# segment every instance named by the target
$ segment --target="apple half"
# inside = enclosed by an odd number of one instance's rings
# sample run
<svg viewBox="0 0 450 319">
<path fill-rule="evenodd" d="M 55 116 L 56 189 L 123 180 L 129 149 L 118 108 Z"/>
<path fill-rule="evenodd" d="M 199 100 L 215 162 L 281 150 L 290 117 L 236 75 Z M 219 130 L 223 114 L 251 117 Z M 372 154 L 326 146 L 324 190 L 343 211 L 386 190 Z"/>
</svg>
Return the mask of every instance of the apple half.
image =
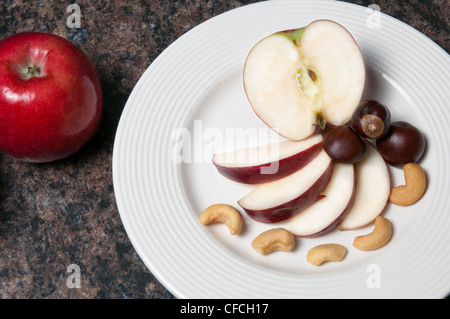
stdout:
<svg viewBox="0 0 450 319">
<path fill-rule="evenodd" d="M 268 183 L 259 185 L 244 197 L 237 202 L 251 218 L 260 222 L 267 223 L 274 223 L 286 220 L 300 213 L 321 198 L 321 194 L 328 184 L 332 174 L 334 163 L 324 150 L 320 150 L 322 151 L 307 165 L 293 174 L 278 180 Z"/>
<path fill-rule="evenodd" d="M 302 28 L 274 33 L 256 43 L 249 53 L 245 63 L 243 77 L 244 87 L 248 100 L 256 114 L 271 128 L 279 134 L 289 139 L 300 140 L 314 133 L 317 124 L 343 125 L 349 121 L 361 98 L 365 84 L 365 67 L 363 57 L 358 45 L 348 30 L 336 22 L 328 20 L 317 20 Z"/>
<path fill-rule="evenodd" d="M 219 172 L 224 176 L 234 181 L 247 184 L 257 184 L 270 182 L 287 176 L 302 168 L 315 158 L 323 148 L 321 135 L 315 135 L 300 141 L 285 141 L 243 149 L 232 152 L 221 153 L 213 155 L 213 163 Z"/>
<path fill-rule="evenodd" d="M 327 233 L 332 230 L 344 219 L 351 209 L 355 192 L 356 179 L 353 164 L 343 164 L 335 163 L 330 181 L 323 193 L 323 198 L 292 219 L 289 226 L 289 231 L 296 236 L 303 237 L 316 237 Z"/>
<path fill-rule="evenodd" d="M 338 225 L 338 229 L 343 230 L 348 230 L 357 229 L 367 225 L 373 221 L 376 217 L 382 213 L 387 204 L 390 192 L 391 186 L 390 172 L 386 163 L 375 147 L 365 140 L 366 146 L 366 154 L 362 160 L 354 164 L 356 177 L 356 183 L 355 198 L 351 210 L 343 221 Z"/>
</svg>

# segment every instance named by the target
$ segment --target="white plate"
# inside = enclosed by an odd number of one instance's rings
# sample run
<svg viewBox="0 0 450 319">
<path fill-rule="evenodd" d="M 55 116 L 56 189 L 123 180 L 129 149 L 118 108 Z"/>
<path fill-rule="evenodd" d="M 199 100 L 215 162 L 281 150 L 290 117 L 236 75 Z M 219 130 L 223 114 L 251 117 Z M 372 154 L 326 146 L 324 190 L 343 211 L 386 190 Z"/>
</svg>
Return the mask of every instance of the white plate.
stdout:
<svg viewBox="0 0 450 319">
<path fill-rule="evenodd" d="M 141 258 L 154 275 L 178 298 L 423 298 L 442 298 L 450 291 L 450 247 L 448 243 L 450 227 L 449 183 L 450 179 L 449 166 L 445 161 L 450 158 L 449 143 L 450 60 L 448 54 L 432 41 L 414 29 L 388 16 L 364 7 L 340 2 L 312 1 L 270 1 L 242 7 L 215 17 L 192 29 L 167 48 L 150 66 L 136 85 L 126 105 L 118 127 L 113 153 L 113 178 L 118 209 L 128 236 Z M 372 226 L 356 231 L 336 231 L 315 239 L 297 239 L 296 248 L 292 253 L 280 252 L 265 256 L 258 255 L 250 246 L 251 240 L 264 230 L 277 226 L 258 223 L 245 216 L 245 230 L 240 236 L 231 236 L 224 225 L 217 224 L 206 227 L 199 223 L 199 214 L 210 204 L 227 203 L 237 206 L 236 201 L 250 189 L 226 180 L 216 171 L 211 162 L 212 147 L 225 138 L 227 129 L 256 129 L 265 127 L 252 111 L 244 95 L 242 83 L 242 70 L 247 53 L 259 39 L 276 31 L 301 27 L 320 18 L 335 20 L 348 28 L 358 42 L 367 64 L 368 76 L 365 97 L 374 98 L 389 106 L 394 120 L 407 120 L 425 132 L 428 143 L 427 152 L 421 162 L 430 181 L 425 197 L 412 206 L 404 208 L 388 205 L 384 215 L 393 222 L 394 234 L 391 242 L 380 250 L 369 252 L 357 251 L 351 244 L 355 236 L 371 232 Z M 316 244 L 337 242 L 347 247 L 348 252 L 343 262 L 326 264 L 316 267 L 306 262 L 305 253 Z M 176 163 L 173 156 L 180 127 L 192 137 L 191 163 Z M 402 170 L 391 168 L 393 184 L 404 183 Z"/>
</svg>

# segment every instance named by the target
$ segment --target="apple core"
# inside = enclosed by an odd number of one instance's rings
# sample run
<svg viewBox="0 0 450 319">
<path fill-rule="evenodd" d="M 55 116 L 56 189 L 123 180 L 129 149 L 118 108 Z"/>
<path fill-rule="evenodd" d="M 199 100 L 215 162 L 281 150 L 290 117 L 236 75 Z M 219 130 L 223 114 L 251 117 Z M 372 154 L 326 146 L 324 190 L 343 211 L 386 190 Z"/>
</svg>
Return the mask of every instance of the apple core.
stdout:
<svg viewBox="0 0 450 319">
<path fill-rule="evenodd" d="M 309 68 L 310 67 L 301 66 L 297 73 L 297 77 L 299 85 L 300 90 L 308 97 L 313 100 L 316 98 L 319 93 L 319 88 L 318 77 L 316 73 Z"/>
</svg>

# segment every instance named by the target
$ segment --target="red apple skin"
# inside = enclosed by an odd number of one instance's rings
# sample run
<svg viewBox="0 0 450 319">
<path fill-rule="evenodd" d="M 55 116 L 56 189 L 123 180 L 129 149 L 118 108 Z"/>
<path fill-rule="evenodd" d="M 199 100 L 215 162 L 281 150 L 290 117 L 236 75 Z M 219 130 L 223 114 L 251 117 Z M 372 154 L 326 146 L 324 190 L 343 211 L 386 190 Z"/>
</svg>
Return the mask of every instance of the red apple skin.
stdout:
<svg viewBox="0 0 450 319">
<path fill-rule="evenodd" d="M 224 176 L 234 181 L 247 184 L 258 184 L 270 182 L 287 176 L 304 167 L 319 154 L 323 147 L 322 141 L 320 142 L 302 152 L 280 160 L 278 164 L 278 170 L 273 174 L 261 174 L 261 167 L 270 167 L 271 163 L 260 165 L 245 167 L 226 167 L 215 164 L 218 171 Z"/>
<path fill-rule="evenodd" d="M 333 230 L 339 225 L 341 221 L 343 221 L 350 211 L 355 197 L 356 183 L 356 175 L 355 173 L 354 178 L 355 182 L 353 186 L 353 190 L 351 198 L 349 202 L 345 208 L 339 216 L 330 224 L 322 230 L 313 234 L 304 236 L 293 235 L 297 237 L 313 238 L 321 236 L 326 234 Z"/>
<path fill-rule="evenodd" d="M 20 33 L 0 41 L 0 150 L 5 153 L 19 160 L 29 162 L 49 162 L 64 158 L 76 152 L 94 136 L 100 124 L 103 110 L 103 100 L 100 80 L 95 66 L 84 52 L 70 42 L 56 35 L 45 33 Z M 22 72 L 31 64 L 39 68 L 40 76 L 33 76 L 29 78 Z"/>
<path fill-rule="evenodd" d="M 288 202 L 278 206 L 262 210 L 251 210 L 241 206 L 243 209 L 250 217 L 259 222 L 266 223 L 275 223 L 284 221 L 295 216 L 300 213 L 320 199 L 324 197 L 319 195 L 324 191 L 331 178 L 334 164 L 331 160 L 329 165 L 325 171 L 317 181 L 305 192 L 298 197 Z"/>
</svg>

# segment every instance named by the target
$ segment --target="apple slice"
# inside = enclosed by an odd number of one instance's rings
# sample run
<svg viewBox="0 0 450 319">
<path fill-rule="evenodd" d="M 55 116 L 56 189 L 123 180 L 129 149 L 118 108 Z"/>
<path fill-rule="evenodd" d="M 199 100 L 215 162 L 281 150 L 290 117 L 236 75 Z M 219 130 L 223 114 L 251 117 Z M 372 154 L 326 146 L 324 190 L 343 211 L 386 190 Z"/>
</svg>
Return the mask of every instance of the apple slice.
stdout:
<svg viewBox="0 0 450 319">
<path fill-rule="evenodd" d="M 364 158 L 360 161 L 354 164 L 356 177 L 356 183 L 355 198 L 351 209 L 346 218 L 338 225 L 338 229 L 343 230 L 350 230 L 362 227 L 372 222 L 377 216 L 381 214 L 385 207 L 389 197 L 391 186 L 390 173 L 385 161 L 373 145 L 365 141 L 366 145 L 366 153 Z"/>
<path fill-rule="evenodd" d="M 316 237 L 327 233 L 332 230 L 344 219 L 351 208 L 354 197 L 356 181 L 353 164 L 341 164 L 335 163 L 330 181 L 322 195 L 325 195 L 321 200 L 315 203 L 300 214 L 294 217 L 290 224 L 289 229 L 292 234 L 303 237 Z"/>
<path fill-rule="evenodd" d="M 285 177 L 300 169 L 306 165 L 319 154 L 322 149 L 322 135 L 315 135 L 301 141 L 286 141 L 248 148 L 227 153 L 215 154 L 213 158 L 213 162 L 219 172 L 226 177 L 237 182 L 249 184 L 257 184 L 269 182 Z"/>
<path fill-rule="evenodd" d="M 243 79 L 245 92 L 254 111 L 268 126 L 281 135 L 292 140 L 299 140 L 307 137 L 313 133 L 318 120 L 323 126 L 324 122 L 336 125 L 343 125 L 349 121 L 361 98 L 365 84 L 365 65 L 360 49 L 349 31 L 339 24 L 329 20 L 317 20 L 300 29 L 279 32 L 271 35 L 261 40 L 251 49 L 245 62 Z"/>
<path fill-rule="evenodd" d="M 331 177 L 333 169 L 333 162 L 323 149 L 309 164 L 296 172 L 288 176 L 270 183 L 262 184 L 258 186 L 244 197 L 237 202 L 245 211 L 249 216 L 258 221 L 266 223 L 273 223 L 285 220 L 296 215 L 320 199 L 320 194 L 326 187 Z"/>
</svg>

